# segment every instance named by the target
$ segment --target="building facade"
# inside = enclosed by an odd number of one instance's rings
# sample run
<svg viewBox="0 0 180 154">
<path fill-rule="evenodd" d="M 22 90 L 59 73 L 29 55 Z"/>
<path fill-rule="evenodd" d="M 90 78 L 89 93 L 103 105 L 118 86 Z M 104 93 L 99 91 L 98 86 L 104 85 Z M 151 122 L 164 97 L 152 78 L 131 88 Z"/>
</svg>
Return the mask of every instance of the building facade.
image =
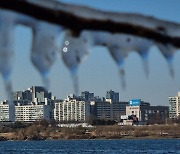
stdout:
<svg viewBox="0 0 180 154">
<path fill-rule="evenodd" d="M 5 102 L 1 102 L 0 105 L 0 121 L 10 121 L 9 114 L 9 105 Z"/>
<path fill-rule="evenodd" d="M 119 93 L 115 92 L 112 90 L 108 91 L 106 93 L 106 99 L 110 99 L 114 102 L 119 102 Z"/>
<path fill-rule="evenodd" d="M 154 119 L 158 117 L 159 119 L 160 120 L 165 119 L 163 120 L 167 119 L 169 113 L 168 106 L 150 106 L 150 103 L 144 102 L 140 100 L 142 99 L 136 99 L 134 100 L 130 100 L 129 102 L 129 106 L 126 107 L 126 115 L 129 116 L 136 116 L 138 120 L 138 121 L 147 122 L 151 120 L 156 120 Z"/>
<path fill-rule="evenodd" d="M 94 99 L 94 93 L 90 93 L 89 91 L 84 91 L 82 92 L 81 93 L 81 98 L 86 101 L 89 101 Z"/>
<path fill-rule="evenodd" d="M 55 103 L 54 114 L 54 118 L 56 121 L 63 122 L 69 122 L 67 121 L 74 122 L 76 121 L 81 122 L 87 122 L 89 120 L 90 114 L 90 103 L 87 101 L 83 101 L 75 99 L 77 98 L 68 97 L 68 98 L 61 102 Z"/>
<path fill-rule="evenodd" d="M 92 115 L 95 119 L 108 120 L 112 120 L 119 121 L 121 116 L 122 115 L 126 114 L 126 106 L 130 103 L 126 102 L 114 102 L 110 99 L 106 99 L 106 101 L 92 101 L 90 102 L 91 108 L 90 106 L 91 113 L 91 117 Z"/>
<path fill-rule="evenodd" d="M 50 121 L 50 109 L 48 105 L 26 105 L 22 106 L 16 106 L 15 109 L 15 115 L 16 119 L 15 119 L 16 121 L 25 122 L 32 122 L 44 119 L 45 120 Z"/>
<path fill-rule="evenodd" d="M 169 118 L 174 118 L 172 119 L 176 118 L 179 118 L 180 114 L 180 93 L 179 91 L 177 96 L 170 96 L 169 99 Z"/>
<path fill-rule="evenodd" d="M 12 102 L 9 106 L 9 102 L 7 101 L 3 101 L 1 102 L 0 103 L 0 121 L 9 121 L 14 122 L 15 120 L 15 106 Z"/>
<path fill-rule="evenodd" d="M 41 102 L 39 103 L 44 102 L 46 101 L 44 100 L 50 100 L 52 96 L 52 94 L 47 91 L 44 87 L 38 86 L 34 86 L 31 88 L 32 94 L 32 102 Z"/>
</svg>

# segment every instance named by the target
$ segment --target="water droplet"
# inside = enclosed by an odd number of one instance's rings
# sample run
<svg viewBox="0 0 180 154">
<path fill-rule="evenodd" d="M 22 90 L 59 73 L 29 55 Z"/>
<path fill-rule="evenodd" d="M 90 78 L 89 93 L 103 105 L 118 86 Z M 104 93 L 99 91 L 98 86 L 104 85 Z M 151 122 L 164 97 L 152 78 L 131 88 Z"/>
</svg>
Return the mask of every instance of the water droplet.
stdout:
<svg viewBox="0 0 180 154">
<path fill-rule="evenodd" d="M 68 51 L 67 47 L 64 47 L 63 50 L 63 52 L 67 52 Z"/>
<path fill-rule="evenodd" d="M 69 41 L 65 41 L 65 45 L 69 45 Z"/>
</svg>

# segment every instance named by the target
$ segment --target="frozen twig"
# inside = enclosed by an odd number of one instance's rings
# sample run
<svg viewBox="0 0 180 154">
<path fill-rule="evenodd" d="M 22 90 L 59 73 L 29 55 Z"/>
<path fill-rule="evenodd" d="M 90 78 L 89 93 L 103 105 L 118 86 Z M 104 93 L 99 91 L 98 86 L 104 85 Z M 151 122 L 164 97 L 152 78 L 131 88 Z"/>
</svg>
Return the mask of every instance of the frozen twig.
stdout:
<svg viewBox="0 0 180 154">
<path fill-rule="evenodd" d="M 12 10 L 35 18 L 41 20 L 60 25 L 73 31 L 77 34 L 83 30 L 104 31 L 115 33 L 122 33 L 129 34 L 146 38 L 162 44 L 170 44 L 176 48 L 180 48 L 180 24 L 167 21 L 160 20 L 155 18 L 142 15 L 134 14 L 122 13 L 118 13 L 108 12 L 97 10 L 83 6 L 81 6 L 66 4 L 52 0 L 0 0 L 0 8 Z"/>
</svg>

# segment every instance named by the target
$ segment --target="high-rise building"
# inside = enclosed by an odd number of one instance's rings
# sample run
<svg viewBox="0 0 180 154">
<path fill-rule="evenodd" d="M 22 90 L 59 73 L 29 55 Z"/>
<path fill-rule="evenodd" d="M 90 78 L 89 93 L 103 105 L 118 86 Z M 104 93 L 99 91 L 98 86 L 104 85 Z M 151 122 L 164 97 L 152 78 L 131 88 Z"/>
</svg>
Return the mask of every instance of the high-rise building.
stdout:
<svg viewBox="0 0 180 154">
<path fill-rule="evenodd" d="M 9 121 L 14 122 L 15 120 L 15 105 L 12 103 L 8 104 L 10 103 L 6 100 L 1 102 L 0 103 L 0 121 Z"/>
<path fill-rule="evenodd" d="M 87 122 L 90 116 L 90 105 L 89 101 L 82 101 L 75 98 L 70 97 L 68 96 L 65 100 L 61 102 L 55 103 L 54 114 L 54 118 L 56 121 L 65 122 L 69 122 L 67 121 L 73 122 L 77 121 L 82 122 Z"/>
<path fill-rule="evenodd" d="M 177 96 L 170 96 L 169 99 L 169 118 L 178 118 L 180 115 L 180 93 L 179 91 Z"/>
<path fill-rule="evenodd" d="M 94 93 L 90 93 L 89 91 L 83 91 L 85 92 L 81 92 L 81 95 L 82 99 L 86 100 L 84 101 L 89 101 L 93 99 L 94 99 Z"/>
<path fill-rule="evenodd" d="M 1 102 L 0 105 L 0 121 L 10 121 L 9 112 L 9 106 L 7 102 Z"/>
<path fill-rule="evenodd" d="M 30 89 L 23 91 L 19 91 L 13 92 L 13 96 L 11 97 L 13 97 L 13 101 L 15 105 L 19 104 L 23 105 L 27 105 L 31 103 L 32 101 L 32 91 Z"/>
<path fill-rule="evenodd" d="M 34 103 L 41 102 L 45 102 L 45 99 L 51 99 L 52 94 L 51 93 L 47 93 L 49 92 L 43 87 L 39 86 L 34 86 L 31 88 L 32 94 L 32 102 L 36 102 Z"/>
<path fill-rule="evenodd" d="M 119 93 L 117 93 L 112 90 L 108 91 L 106 93 L 106 99 L 110 99 L 114 102 L 119 102 Z"/>
</svg>

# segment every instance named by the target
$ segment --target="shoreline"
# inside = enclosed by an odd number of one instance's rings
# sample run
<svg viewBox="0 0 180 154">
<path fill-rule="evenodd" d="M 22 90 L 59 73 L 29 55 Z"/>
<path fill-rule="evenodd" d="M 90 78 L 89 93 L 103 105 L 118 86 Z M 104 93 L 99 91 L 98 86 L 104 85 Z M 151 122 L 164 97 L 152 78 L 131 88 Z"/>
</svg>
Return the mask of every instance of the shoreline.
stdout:
<svg viewBox="0 0 180 154">
<path fill-rule="evenodd" d="M 16 141 L 56 141 L 60 140 L 58 141 L 66 140 L 64 141 L 73 140 L 156 140 L 154 139 L 160 140 L 164 140 L 162 139 L 168 140 L 166 139 L 172 140 L 176 139 L 179 140 L 180 138 L 180 137 L 173 137 L 167 136 L 165 137 L 166 136 L 159 137 L 161 136 L 157 137 L 153 136 L 139 137 L 131 137 L 133 136 L 125 137 L 99 137 L 93 138 L 89 137 L 91 138 L 84 137 L 83 139 L 82 135 L 80 138 L 79 136 L 77 137 L 70 138 L 72 137 L 60 138 L 55 139 L 49 138 L 37 138 L 21 139 L 9 139 L 5 137 L 4 136 L 2 140 L 2 136 L 1 135 L 0 142 L 3 141 L 13 141 L 11 142 Z"/>
<path fill-rule="evenodd" d="M 130 140 L 137 139 L 180 139 L 180 125 L 162 125 L 140 126 L 120 126 L 116 125 L 96 126 L 92 128 L 76 127 L 72 128 L 64 127 L 60 127 L 42 124 L 42 125 L 41 125 L 34 124 L 26 126 L 13 128 L 7 127 L 2 127 L 0 131 L 0 141 L 4 141 L 11 140 L 15 141 L 36 140 L 74 140 L 106 140 L 119 139 L 117 140 L 126 139 L 132 139 Z"/>
<path fill-rule="evenodd" d="M 121 138 L 117 139 L 119 138 L 113 139 L 108 139 L 102 138 L 98 138 L 96 139 L 52 139 L 38 140 L 5 140 L 4 142 L 9 141 L 7 142 L 11 142 L 18 141 L 16 142 L 21 141 L 27 142 L 32 141 L 72 141 L 75 140 L 77 141 L 86 140 L 84 141 L 89 140 L 93 141 L 94 140 L 94 141 L 99 140 L 180 140 L 180 138 Z M 0 141 L 1 142 L 2 142 L 4 141 Z"/>
</svg>

